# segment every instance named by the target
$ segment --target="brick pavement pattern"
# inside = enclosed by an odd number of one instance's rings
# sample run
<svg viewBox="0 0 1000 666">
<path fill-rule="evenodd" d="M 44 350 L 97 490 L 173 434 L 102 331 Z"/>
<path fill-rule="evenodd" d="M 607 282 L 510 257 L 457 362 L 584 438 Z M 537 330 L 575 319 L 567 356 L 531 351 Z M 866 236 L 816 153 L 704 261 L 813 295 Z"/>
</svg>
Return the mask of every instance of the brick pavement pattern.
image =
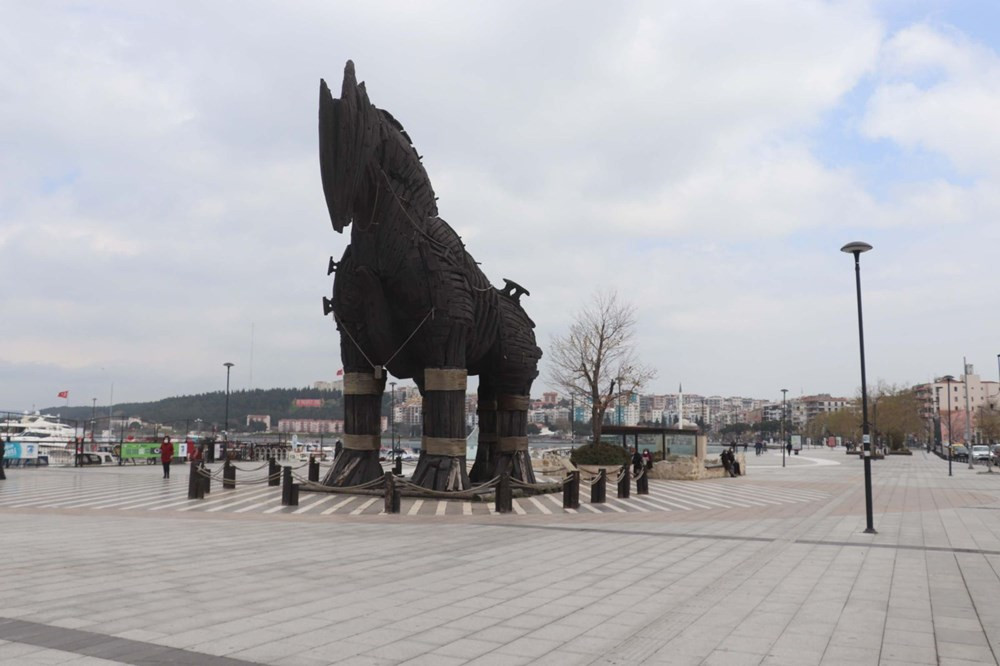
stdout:
<svg viewBox="0 0 1000 666">
<path fill-rule="evenodd" d="M 1000 475 L 959 465 L 948 478 L 947 463 L 922 452 L 873 463 L 876 535 L 866 535 L 861 462 L 841 451 L 812 450 L 789 458 L 785 469 L 778 454 L 750 458 L 747 478 L 654 485 L 644 505 L 636 495 L 609 508 L 567 513 L 552 499 L 518 500 L 523 512 L 498 516 L 465 503 L 408 501 L 401 515 L 379 515 L 381 501 L 362 507 L 371 498 L 327 498 L 303 494 L 300 507 L 280 507 L 276 488 L 241 488 L 228 498 L 217 484 L 202 503 L 186 500 L 186 479 L 159 480 L 157 469 L 12 469 L 0 484 L 0 536 L 5 574 L 0 585 L 0 663 L 25 664 L 468 664 L 997 664 L 1000 653 Z"/>
</svg>

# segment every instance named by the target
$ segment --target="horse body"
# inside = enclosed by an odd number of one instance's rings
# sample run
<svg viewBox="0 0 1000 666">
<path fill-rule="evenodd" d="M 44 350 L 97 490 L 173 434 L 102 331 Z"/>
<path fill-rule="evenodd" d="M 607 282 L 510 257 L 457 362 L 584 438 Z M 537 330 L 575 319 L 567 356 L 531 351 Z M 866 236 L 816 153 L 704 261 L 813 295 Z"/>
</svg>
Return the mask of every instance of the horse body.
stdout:
<svg viewBox="0 0 1000 666">
<path fill-rule="evenodd" d="M 517 301 L 523 289 L 511 284 L 503 293 L 492 287 L 453 229 L 438 217 L 433 189 L 417 154 L 401 125 L 390 115 L 369 103 L 364 84 L 357 84 L 352 63 L 347 62 L 340 99 L 333 99 L 324 81 L 320 86 L 320 155 L 324 191 L 335 231 L 351 225 L 351 241 L 339 263 L 330 262 L 335 275 L 332 299 L 324 299 L 325 309 L 333 312 L 341 334 L 341 355 L 345 371 L 345 454 L 339 458 L 325 481 L 331 485 L 350 485 L 381 476 L 377 446 L 385 368 L 398 378 L 412 378 L 423 396 L 424 436 L 421 455 L 414 478 L 417 483 L 433 489 L 465 489 L 470 482 L 465 469 L 465 374 L 480 374 L 480 451 L 472 478 L 490 477 L 496 469 L 509 469 L 518 479 L 533 480 L 525 435 L 527 399 L 541 353 L 534 342 L 533 324 Z"/>
</svg>

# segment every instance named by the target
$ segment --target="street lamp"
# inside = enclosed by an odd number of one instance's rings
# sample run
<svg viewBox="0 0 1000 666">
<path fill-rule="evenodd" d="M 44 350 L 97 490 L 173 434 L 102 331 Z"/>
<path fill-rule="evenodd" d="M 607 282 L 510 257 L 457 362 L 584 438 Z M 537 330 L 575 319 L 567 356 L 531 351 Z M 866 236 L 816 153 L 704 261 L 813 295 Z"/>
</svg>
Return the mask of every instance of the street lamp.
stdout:
<svg viewBox="0 0 1000 666">
<path fill-rule="evenodd" d="M 940 394 L 941 386 L 935 386 L 935 403 L 937 415 L 937 432 L 935 433 L 934 444 L 935 453 L 941 454 L 937 447 L 941 444 L 940 440 L 942 432 L 941 427 L 941 411 Z"/>
<path fill-rule="evenodd" d="M 948 434 L 947 443 L 949 470 L 949 476 L 952 476 L 952 450 L 951 433 L 952 427 L 951 398 L 951 383 L 955 381 L 953 376 L 947 375 L 941 379 L 947 384 L 946 392 L 947 391 Z"/>
<path fill-rule="evenodd" d="M 968 456 L 968 469 L 974 469 L 974 461 L 972 453 L 972 445 L 974 441 L 970 443 L 971 424 L 970 422 L 971 412 L 969 396 L 969 367 L 964 356 L 963 359 L 963 391 L 965 395 L 965 401 L 966 405 L 965 412 L 965 426 L 963 439 L 965 444 Z"/>
<path fill-rule="evenodd" d="M 397 447 L 395 433 L 395 403 L 394 390 L 397 382 L 392 381 L 390 382 L 391 389 L 390 423 L 393 457 L 397 456 Z"/>
<path fill-rule="evenodd" d="M 228 443 L 228 421 L 229 405 L 230 383 L 230 374 L 231 368 L 235 364 L 231 362 L 226 362 L 223 364 L 227 369 L 226 390 L 225 413 L 224 428 L 224 440 L 227 445 Z M 225 452 L 222 456 L 226 456 Z"/>
<path fill-rule="evenodd" d="M 876 533 L 873 524 L 872 491 L 871 484 L 871 447 L 870 428 L 868 420 L 866 376 L 864 348 L 862 307 L 860 272 L 860 254 L 873 249 L 870 244 L 855 241 L 842 246 L 841 251 L 853 255 L 855 267 L 857 305 L 858 315 L 862 400 L 862 425 L 866 512 L 866 526 L 865 533 Z"/>
<path fill-rule="evenodd" d="M 785 432 L 786 404 L 786 396 L 788 389 L 781 389 L 783 394 L 782 405 L 782 411 L 780 425 L 782 457 L 782 466 L 786 467 L 785 459 L 786 455 Z"/>
</svg>

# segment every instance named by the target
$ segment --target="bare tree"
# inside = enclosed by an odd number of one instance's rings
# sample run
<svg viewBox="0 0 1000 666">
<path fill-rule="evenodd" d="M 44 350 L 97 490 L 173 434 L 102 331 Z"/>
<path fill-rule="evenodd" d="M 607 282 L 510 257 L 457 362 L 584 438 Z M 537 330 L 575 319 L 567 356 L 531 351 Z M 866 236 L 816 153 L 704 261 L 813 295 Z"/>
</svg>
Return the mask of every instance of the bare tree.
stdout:
<svg viewBox="0 0 1000 666">
<path fill-rule="evenodd" d="M 980 406 L 976 415 L 976 425 L 982 436 L 986 440 L 992 443 L 997 442 L 1000 438 L 1000 410 L 997 409 L 997 401 L 993 400 L 988 403 Z"/>
<path fill-rule="evenodd" d="M 910 436 L 923 431 L 925 426 L 921 413 L 921 403 L 914 389 L 878 381 L 870 399 L 873 407 L 872 416 L 873 427 L 877 433 L 885 437 L 891 449 L 898 450 L 905 448 L 905 442 Z"/>
<path fill-rule="evenodd" d="M 620 299 L 615 291 L 598 291 L 589 303 L 576 316 L 567 335 L 552 339 L 550 373 L 552 381 L 573 396 L 591 404 L 593 441 L 599 442 L 606 410 L 617 400 L 628 399 L 656 375 L 655 370 L 640 364 L 635 353 L 633 338 L 636 321 L 634 307 Z"/>
</svg>

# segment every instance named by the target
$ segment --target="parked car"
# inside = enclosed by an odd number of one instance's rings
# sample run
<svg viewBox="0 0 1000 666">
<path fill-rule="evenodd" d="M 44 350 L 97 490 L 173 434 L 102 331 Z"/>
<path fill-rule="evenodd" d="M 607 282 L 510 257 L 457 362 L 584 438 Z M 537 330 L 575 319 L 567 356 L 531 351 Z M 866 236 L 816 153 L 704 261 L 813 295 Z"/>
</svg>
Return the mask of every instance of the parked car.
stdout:
<svg viewBox="0 0 1000 666">
<path fill-rule="evenodd" d="M 991 456 L 990 447 L 987 445 L 973 445 L 972 450 L 972 454 L 974 462 L 989 461 Z"/>
<path fill-rule="evenodd" d="M 952 451 L 951 456 L 953 460 L 960 461 L 967 461 L 969 456 L 969 450 L 963 445 L 953 445 L 951 449 Z"/>
</svg>

